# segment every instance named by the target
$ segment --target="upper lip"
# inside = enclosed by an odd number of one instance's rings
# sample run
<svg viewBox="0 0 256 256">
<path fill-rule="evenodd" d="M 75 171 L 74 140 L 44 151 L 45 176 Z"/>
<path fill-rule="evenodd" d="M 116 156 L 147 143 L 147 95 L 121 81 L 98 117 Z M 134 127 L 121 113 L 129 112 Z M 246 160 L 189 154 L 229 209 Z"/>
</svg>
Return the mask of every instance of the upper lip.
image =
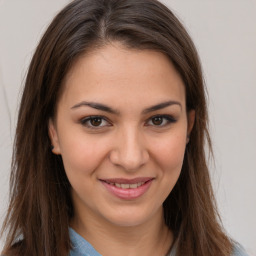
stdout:
<svg viewBox="0 0 256 256">
<path fill-rule="evenodd" d="M 116 178 L 102 179 L 99 180 L 109 183 L 127 184 L 133 184 L 141 182 L 145 182 L 155 179 L 152 177 L 139 177 L 131 179 L 121 178 Z"/>
</svg>

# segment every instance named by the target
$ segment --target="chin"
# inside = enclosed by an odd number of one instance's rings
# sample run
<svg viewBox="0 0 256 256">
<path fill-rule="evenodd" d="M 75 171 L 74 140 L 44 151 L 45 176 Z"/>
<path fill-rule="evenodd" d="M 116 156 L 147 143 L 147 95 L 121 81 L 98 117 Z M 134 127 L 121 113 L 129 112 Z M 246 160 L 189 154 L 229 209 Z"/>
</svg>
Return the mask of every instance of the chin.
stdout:
<svg viewBox="0 0 256 256">
<path fill-rule="evenodd" d="M 149 222 L 154 219 L 154 220 L 159 217 L 158 211 L 161 215 L 159 216 L 162 216 L 162 206 L 160 210 L 154 211 L 141 211 L 137 209 L 138 210 L 131 210 L 125 209 L 127 210 L 120 210 L 118 213 L 117 211 L 112 215 L 105 216 L 105 219 L 110 223 L 115 226 L 122 227 L 130 227 L 139 226 Z"/>
</svg>

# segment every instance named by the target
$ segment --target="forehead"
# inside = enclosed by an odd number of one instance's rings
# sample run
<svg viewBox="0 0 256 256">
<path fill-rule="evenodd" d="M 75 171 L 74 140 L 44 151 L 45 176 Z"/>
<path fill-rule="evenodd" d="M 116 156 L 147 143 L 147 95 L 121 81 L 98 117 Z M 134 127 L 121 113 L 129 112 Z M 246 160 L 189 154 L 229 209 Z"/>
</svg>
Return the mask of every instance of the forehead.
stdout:
<svg viewBox="0 0 256 256">
<path fill-rule="evenodd" d="M 145 102 L 153 97 L 162 97 L 163 99 L 173 97 L 185 102 L 185 90 L 184 85 L 180 76 L 167 56 L 159 52 L 151 50 L 146 50 L 128 49 L 119 44 L 111 44 L 90 52 L 80 58 L 72 67 L 66 77 L 63 90 L 62 99 L 66 101 L 75 100 L 79 101 L 85 98 L 91 97 L 95 100 L 112 100 L 113 96 L 126 101 L 131 102 L 135 95 L 143 97 Z"/>
</svg>

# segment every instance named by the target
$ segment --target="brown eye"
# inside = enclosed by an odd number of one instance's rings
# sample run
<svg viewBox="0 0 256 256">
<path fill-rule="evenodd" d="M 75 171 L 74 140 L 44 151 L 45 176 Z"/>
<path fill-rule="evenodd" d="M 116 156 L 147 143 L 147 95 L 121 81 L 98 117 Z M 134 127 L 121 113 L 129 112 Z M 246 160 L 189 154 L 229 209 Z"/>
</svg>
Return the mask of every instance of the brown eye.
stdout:
<svg viewBox="0 0 256 256">
<path fill-rule="evenodd" d="M 147 121 L 146 125 L 153 126 L 160 128 L 164 127 L 176 122 L 177 121 L 173 116 L 169 115 L 157 115 L 152 117 Z"/>
<path fill-rule="evenodd" d="M 100 126 L 102 123 L 102 118 L 96 117 L 95 118 L 91 118 L 90 120 L 90 124 L 93 126 Z"/>
<path fill-rule="evenodd" d="M 157 126 L 162 124 L 163 122 L 163 118 L 159 116 L 155 117 L 152 118 L 152 122 L 154 125 L 158 125 Z"/>
<path fill-rule="evenodd" d="M 101 116 L 89 116 L 80 120 L 80 123 L 84 126 L 91 129 L 100 129 L 106 127 L 111 126 L 111 124 L 105 117 Z"/>
</svg>

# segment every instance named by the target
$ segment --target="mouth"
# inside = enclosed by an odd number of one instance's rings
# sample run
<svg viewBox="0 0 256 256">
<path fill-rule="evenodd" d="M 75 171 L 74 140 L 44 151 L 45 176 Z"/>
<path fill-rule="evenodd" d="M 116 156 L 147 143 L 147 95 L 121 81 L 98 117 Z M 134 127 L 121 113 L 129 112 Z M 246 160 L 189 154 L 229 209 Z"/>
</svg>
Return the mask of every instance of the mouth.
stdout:
<svg viewBox="0 0 256 256">
<path fill-rule="evenodd" d="M 151 185 L 154 178 L 150 177 L 139 177 L 141 178 L 129 179 L 122 179 L 118 178 L 112 179 L 100 179 L 100 180 L 106 189 L 113 195 L 114 195 L 119 198 L 128 200 L 131 199 L 135 199 L 145 194 Z"/>
<path fill-rule="evenodd" d="M 139 187 L 145 184 L 147 182 L 141 182 L 130 184 L 116 183 L 112 183 L 106 182 L 109 184 L 116 187 L 124 189 L 134 189 Z"/>
</svg>

